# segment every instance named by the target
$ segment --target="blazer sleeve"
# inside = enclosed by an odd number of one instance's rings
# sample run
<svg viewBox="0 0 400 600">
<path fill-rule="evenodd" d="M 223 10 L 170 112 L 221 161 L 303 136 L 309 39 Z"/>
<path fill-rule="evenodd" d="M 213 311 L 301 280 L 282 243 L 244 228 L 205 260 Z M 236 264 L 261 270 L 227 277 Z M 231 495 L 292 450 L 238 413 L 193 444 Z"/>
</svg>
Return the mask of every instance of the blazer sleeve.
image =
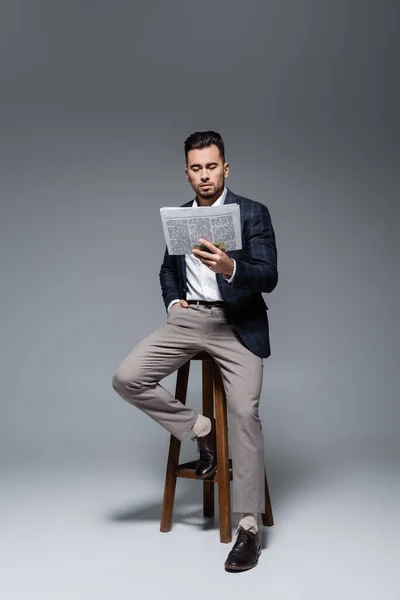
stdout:
<svg viewBox="0 0 400 600">
<path fill-rule="evenodd" d="M 179 285 L 179 280 L 176 262 L 173 255 L 169 255 L 167 247 L 166 248 L 163 261 L 160 270 L 159 275 L 162 292 L 162 295 L 166 308 L 172 300 L 180 299 L 181 295 Z"/>
<path fill-rule="evenodd" d="M 236 269 L 235 276 L 229 285 L 235 288 L 246 290 L 253 292 L 262 292 L 269 293 L 274 289 L 278 282 L 277 259 L 277 253 L 275 235 L 268 209 L 265 205 L 260 204 L 255 211 L 245 232 L 245 236 L 247 257 L 240 259 L 235 257 L 236 263 Z"/>
</svg>

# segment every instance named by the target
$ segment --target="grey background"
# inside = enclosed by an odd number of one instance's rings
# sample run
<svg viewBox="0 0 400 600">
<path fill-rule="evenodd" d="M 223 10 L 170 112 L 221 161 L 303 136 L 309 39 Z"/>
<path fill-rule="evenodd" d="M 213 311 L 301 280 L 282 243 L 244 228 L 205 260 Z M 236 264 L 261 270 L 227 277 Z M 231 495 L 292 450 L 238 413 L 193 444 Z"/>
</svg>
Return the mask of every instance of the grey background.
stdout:
<svg viewBox="0 0 400 600">
<path fill-rule="evenodd" d="M 272 353 L 266 364 L 262 411 L 271 444 L 351 442 L 397 438 L 398 416 L 396 359 L 398 292 L 398 94 L 396 62 L 398 50 L 396 3 L 346 2 L 247 2 L 244 22 L 242 2 L 203 2 L 201 7 L 180 1 L 172 3 L 151 2 L 138 8 L 127 2 L 3 2 L 1 23 L 2 123 L 1 147 L 2 381 L 3 412 L 1 439 L 3 454 L 50 453 L 126 451 L 141 439 L 154 445 L 164 443 L 164 433 L 116 396 L 110 385 L 114 369 L 134 344 L 166 319 L 157 276 L 164 247 L 159 215 L 160 206 L 180 204 L 193 196 L 184 176 L 183 139 L 194 130 L 213 127 L 224 136 L 231 174 L 227 182 L 232 190 L 268 205 L 278 240 L 280 283 L 269 298 Z"/>
<path fill-rule="evenodd" d="M 399 281 L 399 92 L 398 73 L 399 35 L 398 2 L 290 0 L 135 2 L 46 1 L 0 3 L 1 337 L 2 418 L 0 424 L 1 462 L 6 469 L 30 464 L 36 474 L 47 465 L 129 463 L 132 473 L 155 476 L 160 494 L 169 439 L 167 433 L 117 396 L 110 385 L 115 368 L 136 343 L 166 319 L 157 276 L 164 248 L 159 207 L 181 204 L 194 196 L 184 176 L 183 141 L 192 131 L 211 128 L 222 133 L 231 170 L 227 185 L 235 192 L 267 204 L 277 236 L 280 281 L 275 291 L 266 297 L 270 316 L 272 355 L 266 362 L 261 407 L 275 508 L 296 480 L 302 456 L 348 456 L 397 452 L 399 440 L 398 331 Z M 188 401 L 199 409 L 199 372 L 193 368 Z M 193 457 L 192 444 L 182 450 Z M 174 376 L 164 382 L 173 390 Z"/>
</svg>

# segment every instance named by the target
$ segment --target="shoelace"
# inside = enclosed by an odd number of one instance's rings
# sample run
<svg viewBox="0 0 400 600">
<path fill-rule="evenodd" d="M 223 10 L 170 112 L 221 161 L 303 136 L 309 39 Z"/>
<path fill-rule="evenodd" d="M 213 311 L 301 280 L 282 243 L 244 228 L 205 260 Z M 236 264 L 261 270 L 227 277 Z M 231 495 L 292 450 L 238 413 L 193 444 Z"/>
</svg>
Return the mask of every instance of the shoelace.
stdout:
<svg viewBox="0 0 400 600">
<path fill-rule="evenodd" d="M 200 459 L 206 460 L 210 457 L 210 453 L 201 446 L 199 442 L 202 438 L 197 436 L 193 436 L 191 439 L 192 441 L 197 440 L 197 451 L 198 451 L 200 455 Z"/>
<path fill-rule="evenodd" d="M 251 547 L 250 544 L 252 537 L 251 533 L 248 531 L 242 528 L 238 530 L 236 543 L 238 543 L 242 542 L 249 548 Z"/>
</svg>

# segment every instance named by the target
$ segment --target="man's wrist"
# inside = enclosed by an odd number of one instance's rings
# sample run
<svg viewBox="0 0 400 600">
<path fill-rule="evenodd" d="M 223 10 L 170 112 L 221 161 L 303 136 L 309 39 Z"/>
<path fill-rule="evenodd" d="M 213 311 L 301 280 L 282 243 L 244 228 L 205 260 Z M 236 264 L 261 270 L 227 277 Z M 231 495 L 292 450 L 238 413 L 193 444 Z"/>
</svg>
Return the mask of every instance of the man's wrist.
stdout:
<svg viewBox="0 0 400 600">
<path fill-rule="evenodd" d="M 232 260 L 232 270 L 231 268 L 229 275 L 228 273 L 223 275 L 225 280 L 227 283 L 231 283 L 235 275 L 236 271 L 236 262 L 234 259 L 230 259 Z"/>
<path fill-rule="evenodd" d="M 167 308 L 167 313 L 171 309 L 173 305 L 180 302 L 180 299 L 175 299 L 173 300 L 172 300 L 169 304 Z"/>
<path fill-rule="evenodd" d="M 231 265 L 228 271 L 224 272 L 225 277 L 229 278 L 227 279 L 231 278 L 234 272 L 235 262 L 233 259 L 229 259 L 231 260 Z"/>
</svg>

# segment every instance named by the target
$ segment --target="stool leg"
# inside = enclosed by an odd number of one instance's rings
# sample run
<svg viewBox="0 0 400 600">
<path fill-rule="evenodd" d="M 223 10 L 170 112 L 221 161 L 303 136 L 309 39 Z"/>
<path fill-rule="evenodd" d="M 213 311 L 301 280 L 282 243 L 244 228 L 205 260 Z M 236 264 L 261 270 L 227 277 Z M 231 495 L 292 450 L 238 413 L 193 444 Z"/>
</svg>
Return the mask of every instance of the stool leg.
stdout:
<svg viewBox="0 0 400 600">
<path fill-rule="evenodd" d="M 217 457 L 218 469 L 218 492 L 220 525 L 220 542 L 229 544 L 232 540 L 230 489 L 229 455 L 228 444 L 227 411 L 226 400 L 221 376 L 218 368 L 215 364 L 214 369 L 214 392 L 215 402 L 216 424 Z"/>
<path fill-rule="evenodd" d="M 264 526 L 273 526 L 274 524 L 273 518 L 272 507 L 269 492 L 266 472 L 264 469 L 265 477 L 265 511 L 262 515 L 262 521 Z"/>
<path fill-rule="evenodd" d="M 215 495 L 214 492 L 214 482 L 210 481 L 203 481 L 203 517 L 214 517 L 214 511 L 215 513 L 214 504 Z"/>
<path fill-rule="evenodd" d="M 166 472 L 160 529 L 161 532 L 169 532 L 172 527 L 172 519 L 176 486 L 176 481 L 175 468 L 179 463 L 179 459 L 181 443 L 175 436 L 171 435 L 169 449 Z M 190 365 L 190 360 L 178 369 L 175 397 L 180 400 L 183 404 L 186 404 L 186 399 L 188 382 Z"/>
<path fill-rule="evenodd" d="M 203 415 L 211 419 L 212 420 L 214 416 L 214 409 L 213 404 L 214 400 L 213 395 L 213 370 L 211 361 L 202 360 L 202 399 Z M 213 517 L 215 509 L 214 504 L 215 495 L 214 490 L 214 482 L 205 480 L 203 483 L 203 517 Z"/>
</svg>

